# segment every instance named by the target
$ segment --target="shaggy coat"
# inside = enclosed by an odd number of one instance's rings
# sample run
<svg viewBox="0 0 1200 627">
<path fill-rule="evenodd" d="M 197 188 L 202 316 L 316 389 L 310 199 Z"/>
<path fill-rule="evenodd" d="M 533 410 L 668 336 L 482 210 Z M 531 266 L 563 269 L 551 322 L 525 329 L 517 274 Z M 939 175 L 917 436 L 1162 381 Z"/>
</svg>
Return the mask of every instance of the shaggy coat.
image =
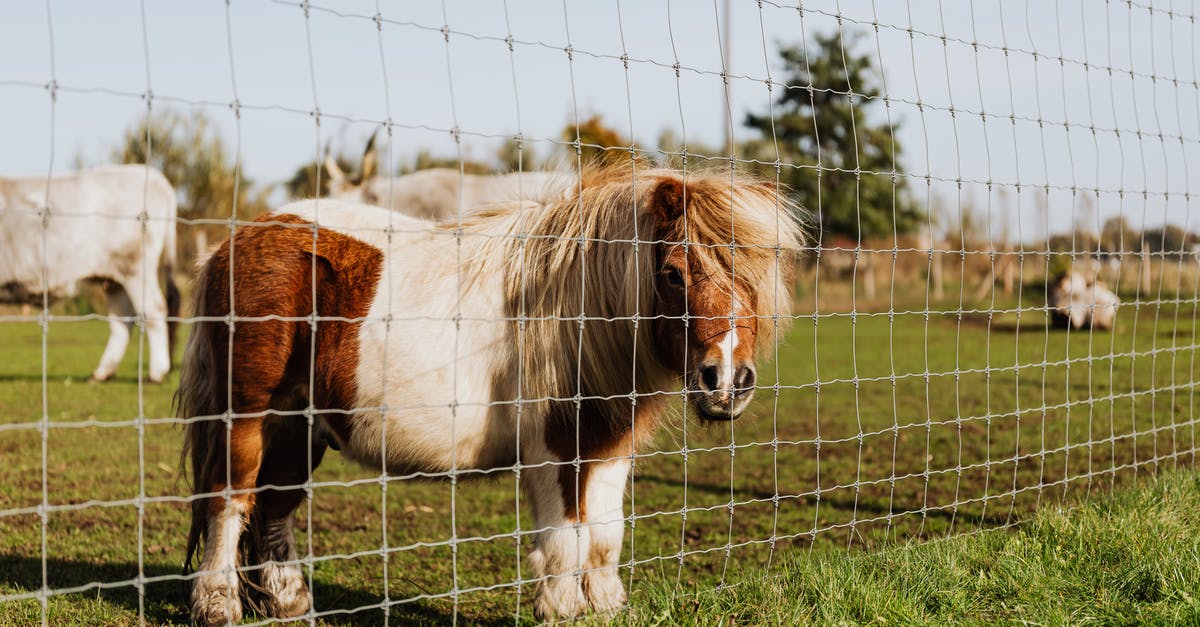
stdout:
<svg viewBox="0 0 1200 627">
<path fill-rule="evenodd" d="M 242 592 L 256 588 L 260 609 L 279 618 L 303 615 L 311 606 L 291 541 L 291 513 L 303 499 L 302 485 L 329 445 L 361 463 L 396 475 L 519 467 L 538 531 L 530 561 L 537 584 L 533 607 L 542 618 L 571 617 L 589 609 L 607 611 L 623 604 L 626 596 L 616 571 L 624 530 L 623 495 L 631 459 L 681 387 L 701 418 L 725 421 L 739 416 L 755 392 L 754 358 L 789 321 L 791 296 L 786 267 L 802 241 L 793 210 L 770 184 L 723 175 L 617 169 L 585 174 L 569 197 L 540 204 L 513 201 L 482 210 L 458 224 L 437 225 L 378 208 L 327 200 L 292 203 L 240 230 L 209 259 L 198 279 L 194 313 L 202 318 L 189 339 L 179 397 L 179 413 L 190 420 L 186 436 L 196 493 L 187 561 L 204 541 L 203 559 L 192 592 L 192 619 L 207 625 L 240 620 Z M 253 586 L 242 586 L 237 575 L 248 567 Z"/>
</svg>

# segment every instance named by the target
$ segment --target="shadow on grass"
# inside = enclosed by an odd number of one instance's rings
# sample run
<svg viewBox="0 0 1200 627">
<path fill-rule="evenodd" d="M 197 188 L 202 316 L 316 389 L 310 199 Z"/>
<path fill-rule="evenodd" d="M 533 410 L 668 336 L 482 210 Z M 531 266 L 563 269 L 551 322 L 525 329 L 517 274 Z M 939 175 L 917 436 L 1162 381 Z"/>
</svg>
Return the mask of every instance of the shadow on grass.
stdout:
<svg viewBox="0 0 1200 627">
<path fill-rule="evenodd" d="M 1020 333 L 1025 334 L 1041 334 L 1048 333 L 1052 335 L 1076 335 L 1085 337 L 1089 334 L 1099 335 L 1110 335 L 1113 331 L 1104 329 L 1090 329 L 1086 327 L 1078 329 L 1070 329 L 1060 328 L 1046 322 L 1043 317 L 1031 316 L 1035 319 L 1026 319 L 1019 322 L 1006 318 L 997 320 L 985 314 L 963 314 L 961 322 L 962 326 L 988 331 L 995 333 L 1010 334 Z M 957 326 L 957 320 L 942 321 L 943 326 Z"/>
<path fill-rule="evenodd" d="M 1014 322 L 997 322 L 993 321 L 990 327 L 990 331 L 996 333 L 1014 334 L 1019 332 L 1024 334 L 1037 333 L 1046 333 L 1048 328 L 1050 333 L 1062 332 L 1064 334 L 1069 332 L 1052 326 L 1048 327 L 1043 321 L 1022 322 L 1018 324 Z M 986 322 L 979 325 L 986 327 Z"/>
<path fill-rule="evenodd" d="M 868 514 L 872 517 L 882 517 L 901 511 L 914 511 L 920 507 L 917 503 L 906 507 L 901 503 L 894 503 L 890 508 L 883 504 L 874 502 L 870 499 L 860 499 L 856 502 L 853 498 L 825 494 L 820 500 L 822 507 L 830 507 L 848 512 L 854 511 L 860 514 Z M 730 495 L 730 487 L 728 483 L 709 483 L 690 479 L 686 482 L 680 479 L 649 474 L 645 475 L 638 474 L 636 481 L 650 483 L 718 495 Z M 772 491 L 748 489 L 735 487 L 732 492 L 747 498 L 762 501 L 771 500 L 776 494 Z M 952 522 L 958 514 L 950 509 L 932 508 L 925 511 L 924 517 Z M 984 525 L 997 526 L 1006 524 L 1010 521 L 1007 513 L 987 515 L 981 521 Z M 808 504 L 815 505 L 817 500 L 810 496 L 806 496 L 801 499 Z M 788 497 L 792 496 L 781 492 L 779 497 Z"/>
<path fill-rule="evenodd" d="M 72 588 L 93 584 L 91 588 L 81 592 L 51 597 L 66 600 L 83 597 L 100 600 L 121 610 L 136 614 L 139 609 L 138 591 L 131 582 L 137 575 L 137 562 L 101 563 L 50 558 L 45 563 L 50 590 Z M 382 598 L 366 591 L 317 580 L 315 604 L 319 611 L 358 610 L 353 613 L 337 613 L 319 617 L 319 623 L 330 625 L 381 625 L 385 623 L 383 613 L 379 606 Z M 189 624 L 187 599 L 189 580 L 171 579 L 146 583 L 144 598 L 145 621 L 149 624 Z M 40 590 L 42 581 L 42 562 L 40 558 L 23 555 L 0 554 L 0 591 L 15 593 Z M 388 621 L 394 624 L 446 624 L 452 621 L 451 601 L 421 600 L 390 607 Z M 180 576 L 180 567 L 170 564 L 148 562 L 144 566 L 144 575 L 149 578 Z M 486 624 L 512 624 L 510 619 L 482 622 Z M 255 621 L 262 618 L 249 615 L 242 620 Z M 97 581 L 106 587 L 95 589 Z M 472 618 L 471 623 L 479 623 L 479 618 Z"/>
</svg>

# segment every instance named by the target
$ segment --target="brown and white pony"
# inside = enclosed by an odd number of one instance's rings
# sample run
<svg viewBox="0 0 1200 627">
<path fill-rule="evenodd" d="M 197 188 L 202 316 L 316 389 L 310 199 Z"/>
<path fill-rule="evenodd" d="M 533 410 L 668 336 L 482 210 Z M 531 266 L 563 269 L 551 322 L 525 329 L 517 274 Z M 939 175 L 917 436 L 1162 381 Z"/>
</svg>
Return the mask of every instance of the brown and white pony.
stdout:
<svg viewBox="0 0 1200 627">
<path fill-rule="evenodd" d="M 530 560 L 536 578 L 535 613 L 545 619 L 619 608 L 627 598 L 616 569 L 624 533 L 623 496 L 632 457 L 677 396 L 680 387 L 701 418 L 720 421 L 739 417 L 755 392 L 755 357 L 789 319 L 791 296 L 785 270 L 802 239 L 792 208 L 772 184 L 729 176 L 621 169 L 586 174 L 570 198 L 541 205 L 516 202 L 478 212 L 462 225 L 436 225 L 382 209 L 327 200 L 292 203 L 240 229 L 204 265 L 195 288 L 195 324 L 188 343 L 178 398 L 180 415 L 188 419 L 185 456 L 190 455 L 195 495 L 186 563 L 204 546 L 191 594 L 192 619 L 204 625 L 238 621 L 242 614 L 239 583 L 259 591 L 266 614 L 295 618 L 312 607 L 292 538 L 292 513 L 304 499 L 303 485 L 329 445 L 350 458 L 393 474 L 519 467 L 538 530 Z"/>
</svg>

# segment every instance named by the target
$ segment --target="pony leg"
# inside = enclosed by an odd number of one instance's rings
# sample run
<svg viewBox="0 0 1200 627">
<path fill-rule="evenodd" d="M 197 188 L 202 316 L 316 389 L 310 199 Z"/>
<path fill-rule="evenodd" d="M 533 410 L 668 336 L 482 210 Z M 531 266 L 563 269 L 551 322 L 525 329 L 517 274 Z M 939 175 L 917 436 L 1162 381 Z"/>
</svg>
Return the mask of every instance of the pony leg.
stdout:
<svg viewBox="0 0 1200 627">
<path fill-rule="evenodd" d="M 623 500 L 631 463 L 627 458 L 607 461 L 590 463 L 585 487 L 587 520 L 590 531 L 590 549 L 587 556 L 583 578 L 583 590 L 592 609 L 599 612 L 611 612 L 625 605 L 626 594 L 617 568 L 624 536 L 624 521 Z"/>
<path fill-rule="evenodd" d="M 237 566 L 238 550 L 244 525 L 254 511 L 255 500 L 254 491 L 231 494 L 228 498 L 216 496 L 209 499 L 206 513 L 207 525 L 204 553 L 191 593 L 191 619 L 197 625 L 222 625 L 240 621 L 242 614 Z M 221 492 L 228 486 L 231 490 L 242 491 L 255 489 L 263 451 L 262 417 L 234 418 L 227 448 L 216 446 L 204 490 L 210 492 Z M 218 441 L 225 440 L 224 423 L 216 422 L 210 432 Z M 227 484 L 225 454 L 227 449 L 230 464 Z"/>
<path fill-rule="evenodd" d="M 262 565 L 258 575 L 261 592 L 266 596 L 263 612 L 276 618 L 295 618 L 308 612 L 312 605 L 303 570 L 297 559 L 293 532 L 294 512 L 305 498 L 304 489 L 297 487 L 305 483 L 322 458 L 327 446 L 315 430 L 310 437 L 307 423 L 299 416 L 280 417 L 273 429 L 257 483 L 264 489 L 258 495 L 249 536 L 250 548 L 246 551 L 249 562 Z M 305 450 L 311 450 L 311 467 L 307 462 Z"/>
<path fill-rule="evenodd" d="M 130 335 L 131 322 L 119 319 L 133 317 L 136 313 L 125 291 L 121 286 L 114 283 L 109 285 L 105 291 L 109 314 L 110 335 L 99 363 L 91 377 L 97 381 L 104 381 L 110 378 L 118 368 L 127 347 Z"/>
<path fill-rule="evenodd" d="M 573 618 L 583 612 L 589 607 L 582 588 L 582 571 L 589 548 L 589 528 L 579 524 L 577 503 L 566 503 L 563 481 L 570 482 L 569 491 L 574 496 L 575 471 L 573 466 L 542 465 L 524 470 L 526 491 L 533 507 L 535 526 L 540 530 L 535 537 L 530 563 L 537 581 L 534 598 L 535 615 L 542 620 Z"/>
<path fill-rule="evenodd" d="M 156 277 L 152 274 L 148 276 L 133 276 L 125 280 L 122 285 L 134 311 L 142 313 L 147 336 L 149 358 L 148 379 L 153 382 L 161 382 L 170 369 L 170 362 L 166 316 L 167 312 L 164 296 Z"/>
</svg>

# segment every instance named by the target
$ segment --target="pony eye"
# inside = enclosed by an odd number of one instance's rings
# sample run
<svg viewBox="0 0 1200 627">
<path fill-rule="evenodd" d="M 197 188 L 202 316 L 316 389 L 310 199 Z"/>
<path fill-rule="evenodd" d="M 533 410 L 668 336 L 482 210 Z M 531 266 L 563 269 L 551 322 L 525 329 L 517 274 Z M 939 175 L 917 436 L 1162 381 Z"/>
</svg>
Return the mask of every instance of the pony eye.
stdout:
<svg viewBox="0 0 1200 627">
<path fill-rule="evenodd" d="M 678 288 L 684 288 L 684 281 L 681 272 L 676 268 L 672 266 L 668 266 L 664 271 L 665 277 L 669 285 Z"/>
</svg>

